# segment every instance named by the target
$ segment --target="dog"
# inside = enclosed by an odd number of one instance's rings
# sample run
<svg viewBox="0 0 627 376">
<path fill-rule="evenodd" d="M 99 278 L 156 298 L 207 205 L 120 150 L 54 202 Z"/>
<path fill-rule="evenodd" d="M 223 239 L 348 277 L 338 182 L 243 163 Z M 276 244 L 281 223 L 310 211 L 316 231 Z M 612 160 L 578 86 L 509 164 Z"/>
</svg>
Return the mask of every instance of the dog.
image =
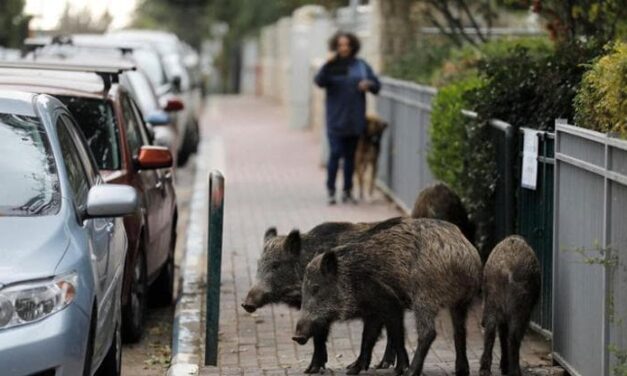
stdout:
<svg viewBox="0 0 627 376">
<path fill-rule="evenodd" d="M 367 119 L 366 131 L 360 137 L 357 147 L 355 157 L 355 170 L 359 187 L 359 195 L 360 199 L 364 199 L 365 178 L 366 172 L 369 166 L 371 172 L 370 177 L 368 193 L 372 198 L 377 173 L 377 169 L 382 135 L 389 124 L 377 116 L 368 114 Z"/>
</svg>

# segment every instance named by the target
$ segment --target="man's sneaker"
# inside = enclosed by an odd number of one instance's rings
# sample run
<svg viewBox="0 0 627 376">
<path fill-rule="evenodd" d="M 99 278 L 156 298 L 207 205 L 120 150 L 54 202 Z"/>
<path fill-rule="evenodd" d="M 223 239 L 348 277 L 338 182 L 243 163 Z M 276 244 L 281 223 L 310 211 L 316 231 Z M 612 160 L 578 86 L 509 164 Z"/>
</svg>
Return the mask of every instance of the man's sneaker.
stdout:
<svg viewBox="0 0 627 376">
<path fill-rule="evenodd" d="M 353 197 L 351 192 L 344 192 L 342 196 L 342 202 L 344 203 L 357 204 L 357 200 Z"/>
<path fill-rule="evenodd" d="M 330 192 L 327 199 L 327 203 L 330 205 L 335 205 L 337 202 L 335 196 L 335 194 L 331 193 Z"/>
</svg>

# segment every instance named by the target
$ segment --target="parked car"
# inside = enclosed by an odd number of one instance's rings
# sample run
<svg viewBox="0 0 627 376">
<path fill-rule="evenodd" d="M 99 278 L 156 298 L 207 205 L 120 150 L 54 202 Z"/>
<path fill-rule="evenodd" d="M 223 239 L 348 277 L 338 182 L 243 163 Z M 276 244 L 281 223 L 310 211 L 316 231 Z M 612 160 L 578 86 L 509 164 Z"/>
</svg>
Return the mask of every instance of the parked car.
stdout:
<svg viewBox="0 0 627 376">
<path fill-rule="evenodd" d="M 26 58 L 33 61 L 54 59 L 73 60 L 87 57 L 92 61 L 100 57 L 106 60 L 121 59 L 133 62 L 139 69 L 135 72 L 129 72 L 123 75 L 124 85 L 131 91 L 142 111 L 145 121 L 154 126 L 155 140 L 159 146 L 167 146 L 175 156 L 175 166 L 182 147 L 183 139 L 179 134 L 176 124 L 177 118 L 176 113 L 184 108 L 183 102 L 176 96 L 171 93 L 171 86 L 167 81 L 165 69 L 157 51 L 149 45 L 137 43 L 127 43 L 98 34 L 75 34 L 67 36 L 51 38 L 47 37 L 29 38 L 26 42 L 27 47 L 30 51 Z M 146 77 L 150 83 L 146 84 Z"/>
<path fill-rule="evenodd" d="M 73 61 L 0 63 L 0 87 L 54 95 L 65 104 L 76 119 L 85 137 L 106 182 L 129 185 L 136 188 L 140 196 L 140 215 L 125 217 L 124 222 L 129 240 L 129 249 L 126 261 L 122 298 L 123 306 L 124 338 L 129 341 L 137 341 L 142 335 L 148 295 L 148 286 L 152 287 L 153 301 L 160 305 L 171 304 L 173 296 L 174 268 L 174 249 L 176 241 L 177 208 L 175 191 L 173 185 L 172 156 L 167 148 L 152 145 L 147 127 L 133 98 L 125 87 L 118 83 L 120 74 L 134 68 L 125 61 L 107 62 L 99 58 L 99 65 Z"/>
<path fill-rule="evenodd" d="M 154 47 L 160 54 L 168 80 L 172 86 L 172 93 L 181 97 L 185 105 L 185 110 L 177 113 L 177 127 L 182 138 L 182 148 L 179 157 L 179 163 L 184 165 L 191 154 L 196 152 L 200 136 L 198 122 L 202 100 L 202 82 L 199 76 L 193 74 L 186 64 L 190 53 L 175 34 L 162 31 L 146 30 L 117 30 L 107 34 L 108 37 L 128 43 L 143 43 Z"/>
<path fill-rule="evenodd" d="M 105 375 L 119 375 L 121 368 L 121 298 L 123 273 L 127 247 L 127 238 L 121 217 L 137 211 L 138 195 L 133 187 L 104 183 L 83 136 L 72 116 L 61 102 L 47 95 L 1 90 L 0 96 L 0 175 L 3 179 L 0 188 L 0 373 L 7 376 L 38 375 L 92 375 L 98 370 Z"/>
</svg>

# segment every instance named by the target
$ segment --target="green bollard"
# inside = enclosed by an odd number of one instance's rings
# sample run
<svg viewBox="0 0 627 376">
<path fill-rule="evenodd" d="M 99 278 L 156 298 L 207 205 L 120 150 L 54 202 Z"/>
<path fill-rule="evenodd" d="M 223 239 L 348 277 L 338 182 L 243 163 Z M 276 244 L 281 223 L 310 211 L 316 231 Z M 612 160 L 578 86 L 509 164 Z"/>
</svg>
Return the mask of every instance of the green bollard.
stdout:
<svg viewBox="0 0 627 376">
<path fill-rule="evenodd" d="M 224 200 L 224 177 L 219 171 L 215 170 L 209 174 L 209 194 L 208 217 L 207 248 L 208 253 L 207 262 L 206 310 L 205 357 L 205 365 L 217 366 L 218 350 L 218 339 L 220 304 L 220 291 L 222 248 Z"/>
</svg>

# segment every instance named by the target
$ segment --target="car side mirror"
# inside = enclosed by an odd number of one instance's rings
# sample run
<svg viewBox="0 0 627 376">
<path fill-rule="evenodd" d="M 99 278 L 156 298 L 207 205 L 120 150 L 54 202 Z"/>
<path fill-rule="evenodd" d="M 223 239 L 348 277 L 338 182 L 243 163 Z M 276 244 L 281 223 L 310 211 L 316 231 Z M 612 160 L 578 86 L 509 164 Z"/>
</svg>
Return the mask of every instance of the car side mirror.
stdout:
<svg viewBox="0 0 627 376">
<path fill-rule="evenodd" d="M 171 123 L 171 119 L 169 114 L 166 112 L 161 110 L 157 110 L 151 112 L 146 116 L 145 121 L 153 126 L 160 126 L 167 125 Z"/>
<path fill-rule="evenodd" d="M 131 214 L 137 211 L 139 200 L 137 192 L 133 187 L 115 184 L 101 184 L 91 187 L 88 193 L 85 213 L 87 218 L 101 218 L 120 217 Z"/>
<path fill-rule="evenodd" d="M 177 112 L 183 110 L 185 106 L 182 100 L 176 97 L 170 97 L 166 99 L 165 104 L 163 110 L 167 112 Z"/>
<path fill-rule="evenodd" d="M 137 158 L 137 167 L 140 169 L 153 169 L 168 168 L 173 166 L 173 158 L 171 153 L 168 148 L 160 146 L 142 146 L 140 149 L 139 154 Z"/>
</svg>

